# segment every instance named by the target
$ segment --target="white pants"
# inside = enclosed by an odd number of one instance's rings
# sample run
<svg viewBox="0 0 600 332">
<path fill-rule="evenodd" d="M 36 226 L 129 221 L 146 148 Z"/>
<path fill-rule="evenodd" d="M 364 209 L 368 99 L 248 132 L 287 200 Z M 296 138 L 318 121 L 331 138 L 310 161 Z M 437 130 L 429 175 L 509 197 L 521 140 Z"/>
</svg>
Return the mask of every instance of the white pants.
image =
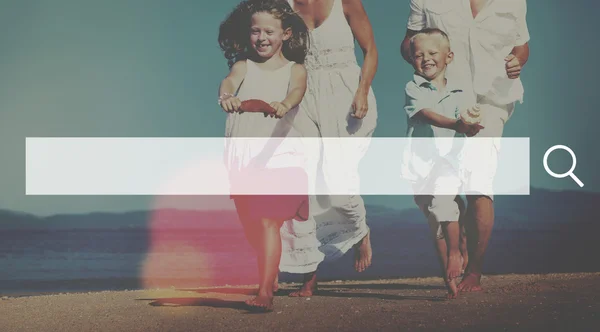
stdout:
<svg viewBox="0 0 600 332">
<path fill-rule="evenodd" d="M 368 149 L 369 141 L 361 139 L 351 144 L 340 144 L 339 140 L 326 138 L 355 137 L 366 138 L 371 137 L 376 127 L 377 109 L 374 93 L 370 91 L 368 101 L 369 111 L 364 119 L 352 118 L 352 103 L 359 81 L 359 69 L 346 73 L 327 71 L 313 73 L 314 77 L 309 77 L 309 92 L 305 95 L 294 123 L 304 137 L 322 137 L 317 147 L 311 147 L 306 150 L 317 155 L 309 156 L 310 159 L 318 161 L 308 165 L 308 175 L 314 189 L 314 182 L 324 184 L 331 190 L 342 192 L 356 192 L 356 195 L 309 196 L 310 217 L 306 222 L 286 221 L 281 229 L 282 245 L 282 254 L 280 264 L 280 271 L 294 273 L 312 273 L 324 259 L 334 259 L 341 256 L 368 234 L 369 229 L 367 225 L 365 204 L 359 193 L 360 180 L 358 174 L 358 164 Z"/>
</svg>

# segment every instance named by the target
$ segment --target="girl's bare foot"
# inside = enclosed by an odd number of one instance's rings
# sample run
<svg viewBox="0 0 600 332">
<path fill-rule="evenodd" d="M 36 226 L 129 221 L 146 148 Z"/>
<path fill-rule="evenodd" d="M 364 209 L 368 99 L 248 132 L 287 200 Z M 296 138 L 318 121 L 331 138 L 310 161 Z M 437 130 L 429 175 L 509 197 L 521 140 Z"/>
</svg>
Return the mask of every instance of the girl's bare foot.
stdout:
<svg viewBox="0 0 600 332">
<path fill-rule="evenodd" d="M 278 277 L 277 275 L 274 281 L 272 291 L 274 294 L 278 292 L 279 288 Z M 259 292 L 259 290 L 258 289 L 251 293 L 252 294 L 258 294 Z"/>
<path fill-rule="evenodd" d="M 272 293 L 269 297 L 269 295 L 259 295 L 251 299 L 245 301 L 246 305 L 248 306 L 248 310 L 254 311 L 269 312 L 273 311 L 273 296 Z"/>
</svg>

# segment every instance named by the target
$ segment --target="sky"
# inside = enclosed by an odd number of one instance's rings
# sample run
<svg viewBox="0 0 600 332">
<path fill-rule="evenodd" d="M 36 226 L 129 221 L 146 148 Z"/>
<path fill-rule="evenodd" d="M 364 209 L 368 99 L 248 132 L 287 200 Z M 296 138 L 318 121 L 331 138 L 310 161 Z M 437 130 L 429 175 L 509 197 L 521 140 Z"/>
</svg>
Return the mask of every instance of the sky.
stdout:
<svg viewBox="0 0 600 332">
<path fill-rule="evenodd" d="M 25 196 L 25 137 L 222 137 L 224 132 L 225 116 L 216 104 L 218 86 L 228 71 L 227 63 L 218 46 L 217 39 L 219 23 L 236 4 L 236 0 L 204 1 L 190 0 L 28 0 L 18 1 L 0 0 L 0 154 L 0 208 L 43 215 L 51 214 L 145 209 L 156 204 L 157 198 L 145 196 Z M 527 17 L 531 38 L 531 55 L 522 74 L 526 97 L 505 127 L 504 137 L 529 137 L 531 146 L 531 186 L 553 190 L 573 190 L 600 191 L 600 178 L 596 173 L 600 160 L 596 141 L 600 116 L 596 77 L 599 72 L 596 14 L 594 0 L 529 0 Z M 403 88 L 413 71 L 399 56 L 399 45 L 405 32 L 410 1 L 371 0 L 363 2 L 372 23 L 379 52 L 379 69 L 373 85 L 378 104 L 379 121 L 375 137 L 402 137 L 406 129 Z M 542 158 L 546 150 L 557 143 L 572 147 L 577 156 L 576 174 L 586 185 L 581 190 L 571 179 L 553 179 L 543 169 Z M 550 165 L 556 172 L 567 171 L 572 162 L 566 151 L 556 151 L 550 157 Z M 386 205 L 395 205 L 389 197 L 381 200 Z"/>
</svg>

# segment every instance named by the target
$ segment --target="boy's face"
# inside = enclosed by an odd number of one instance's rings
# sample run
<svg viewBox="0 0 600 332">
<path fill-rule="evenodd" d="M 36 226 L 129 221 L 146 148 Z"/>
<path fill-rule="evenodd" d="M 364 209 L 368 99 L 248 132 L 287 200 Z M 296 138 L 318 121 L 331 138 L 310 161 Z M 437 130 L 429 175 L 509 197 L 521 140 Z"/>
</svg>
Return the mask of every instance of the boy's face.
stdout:
<svg viewBox="0 0 600 332">
<path fill-rule="evenodd" d="M 453 54 L 450 50 L 448 44 L 442 36 L 436 35 L 419 35 L 414 39 L 413 48 L 413 66 L 418 74 L 430 80 L 432 80 L 441 75 L 444 75 L 446 67 L 453 59 Z"/>
<path fill-rule="evenodd" d="M 282 27 L 281 21 L 269 13 L 261 12 L 253 15 L 251 20 L 250 35 L 251 44 L 253 48 L 261 58 L 270 58 L 281 51 L 284 41 L 289 39 L 291 35 L 291 29 L 284 30 Z"/>
</svg>

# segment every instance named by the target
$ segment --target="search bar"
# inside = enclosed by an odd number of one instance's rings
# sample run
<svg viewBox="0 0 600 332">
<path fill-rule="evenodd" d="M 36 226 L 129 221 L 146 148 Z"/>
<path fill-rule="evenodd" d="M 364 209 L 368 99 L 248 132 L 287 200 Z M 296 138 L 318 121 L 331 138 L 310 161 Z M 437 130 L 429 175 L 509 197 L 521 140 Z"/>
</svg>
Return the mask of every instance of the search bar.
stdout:
<svg viewBox="0 0 600 332">
<path fill-rule="evenodd" d="M 267 138 L 93 138 L 36 138 L 26 138 L 26 195 L 220 195 L 243 194 L 306 194 L 306 186 L 300 186 L 296 189 L 289 186 L 260 185 L 253 177 L 252 186 L 232 186 L 231 164 L 242 165 L 244 152 L 231 153 L 232 149 L 264 152 L 261 157 L 254 158 L 253 163 L 275 168 L 297 165 L 298 155 L 278 152 L 292 150 L 300 152 L 304 159 L 304 169 L 309 176 L 308 195 L 402 195 L 425 194 L 472 194 L 469 188 L 439 187 L 432 189 L 425 187 L 416 189 L 414 180 L 403 172 L 407 164 L 406 150 L 411 148 L 426 156 L 438 153 L 440 148 L 469 143 L 475 152 L 464 158 L 456 168 L 455 175 L 460 177 L 476 169 L 493 170 L 493 187 L 480 189 L 477 193 L 485 195 L 528 195 L 530 186 L 530 163 L 529 138 L 452 138 L 448 140 L 425 138 L 290 138 L 283 139 Z M 476 151 L 490 151 L 476 148 L 480 145 L 497 145 L 499 139 L 502 147 L 495 161 Z M 425 168 L 413 167 L 421 177 L 428 177 Z M 279 172 L 284 182 L 293 173 Z"/>
</svg>

